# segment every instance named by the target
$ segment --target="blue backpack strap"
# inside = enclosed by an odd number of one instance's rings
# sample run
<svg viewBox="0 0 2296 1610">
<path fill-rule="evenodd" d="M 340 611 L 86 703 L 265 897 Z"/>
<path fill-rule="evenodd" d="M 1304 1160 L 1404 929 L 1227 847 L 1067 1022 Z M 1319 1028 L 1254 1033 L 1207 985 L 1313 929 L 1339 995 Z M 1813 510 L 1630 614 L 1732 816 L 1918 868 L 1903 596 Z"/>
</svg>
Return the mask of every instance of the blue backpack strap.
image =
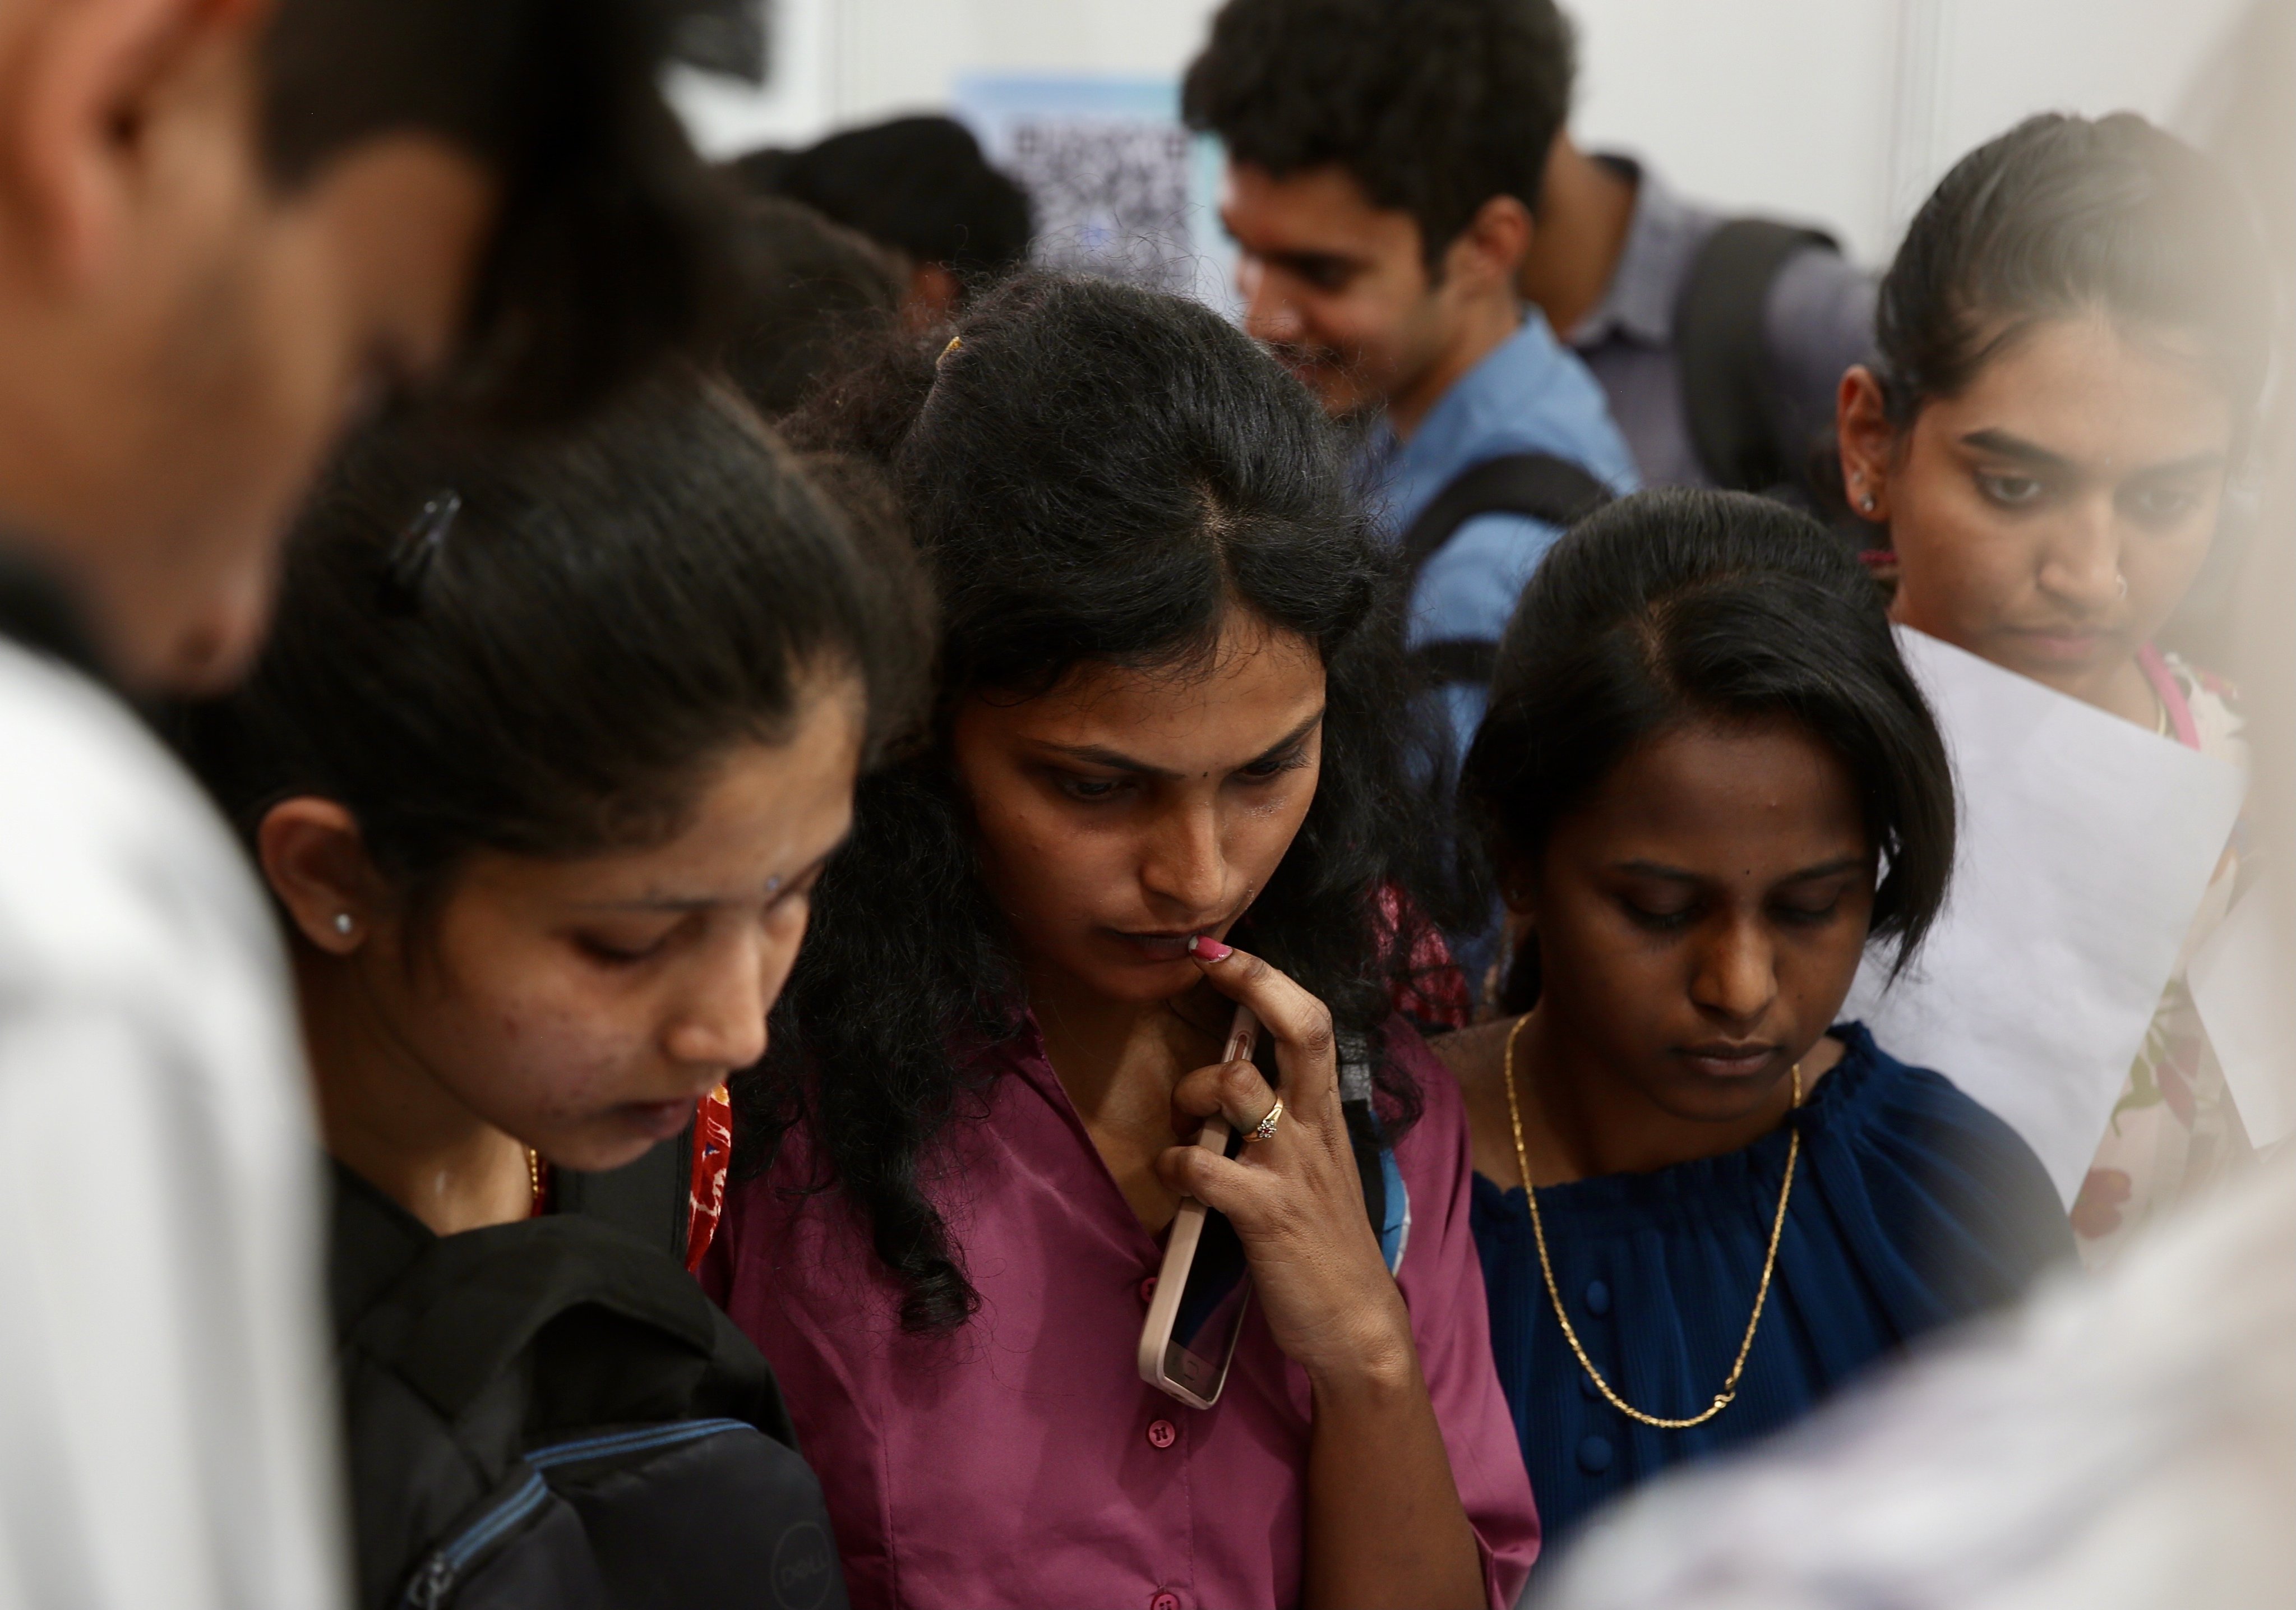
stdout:
<svg viewBox="0 0 2296 1610">
<path fill-rule="evenodd" d="M 1366 1210 L 1390 1274 L 1398 1274 L 1408 1244 L 1412 1219 L 1409 1195 L 1391 1146 L 1385 1142 L 1374 1099 L 1374 1088 L 1368 1044 L 1361 1035 L 1342 1033 L 1339 1038 L 1339 1083 L 1343 1109 L 1365 1195 Z"/>
</svg>

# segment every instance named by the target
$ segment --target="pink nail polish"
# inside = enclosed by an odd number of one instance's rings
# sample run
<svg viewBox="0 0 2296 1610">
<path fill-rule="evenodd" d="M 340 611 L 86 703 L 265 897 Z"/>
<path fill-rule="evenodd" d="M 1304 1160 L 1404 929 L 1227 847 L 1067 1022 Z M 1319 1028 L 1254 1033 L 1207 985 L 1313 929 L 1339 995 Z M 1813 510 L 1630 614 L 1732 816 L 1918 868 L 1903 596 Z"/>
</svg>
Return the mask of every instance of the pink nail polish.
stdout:
<svg viewBox="0 0 2296 1610">
<path fill-rule="evenodd" d="M 1193 935 L 1190 942 L 1191 952 L 1198 959 L 1208 962 L 1218 962 L 1225 959 L 1234 952 L 1232 948 L 1205 934 Z"/>
</svg>

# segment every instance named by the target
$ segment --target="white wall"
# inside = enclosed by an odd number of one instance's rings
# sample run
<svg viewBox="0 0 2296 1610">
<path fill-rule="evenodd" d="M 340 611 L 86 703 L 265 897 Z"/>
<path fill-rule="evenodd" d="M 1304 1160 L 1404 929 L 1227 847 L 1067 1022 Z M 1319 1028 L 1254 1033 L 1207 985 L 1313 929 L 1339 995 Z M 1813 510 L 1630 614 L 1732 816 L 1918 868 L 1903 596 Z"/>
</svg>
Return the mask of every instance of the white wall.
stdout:
<svg viewBox="0 0 2296 1610">
<path fill-rule="evenodd" d="M 1957 156 L 2032 111 L 2136 110 L 2165 120 L 2179 110 L 2185 84 L 2244 0 L 1565 0 L 1580 21 L 1584 57 L 1578 127 L 1583 138 L 1645 152 L 1686 190 L 1738 206 L 1775 208 L 1830 222 L 1868 260 L 1885 254 L 1920 200 Z"/>
<path fill-rule="evenodd" d="M 1911 209 L 1956 155 L 2032 111 L 2054 108 L 2095 112 L 2126 106 L 2164 119 L 2175 112 L 2197 65 L 2243 0 L 1563 0 L 1581 26 L 1583 77 L 1576 125 L 1583 139 L 1644 153 L 1686 191 L 1738 207 L 1762 208 L 1828 222 L 1866 259 L 1886 254 Z M 1199 45 L 1217 0 L 776 0 L 784 77 L 768 95 L 686 80 L 678 92 L 699 139 L 713 152 L 726 153 L 769 140 L 802 140 L 837 125 L 943 104 L 955 78 L 972 72 L 1101 73 L 1129 77 L 1177 75 Z"/>
<path fill-rule="evenodd" d="M 969 74 L 1031 72 L 1176 78 L 1200 45 L 1218 0 L 771 0 L 791 78 L 805 85 L 765 94 L 685 74 L 678 84 L 679 102 L 706 152 L 728 155 L 768 140 L 806 140 L 834 127 L 946 105 L 954 81 Z"/>
</svg>

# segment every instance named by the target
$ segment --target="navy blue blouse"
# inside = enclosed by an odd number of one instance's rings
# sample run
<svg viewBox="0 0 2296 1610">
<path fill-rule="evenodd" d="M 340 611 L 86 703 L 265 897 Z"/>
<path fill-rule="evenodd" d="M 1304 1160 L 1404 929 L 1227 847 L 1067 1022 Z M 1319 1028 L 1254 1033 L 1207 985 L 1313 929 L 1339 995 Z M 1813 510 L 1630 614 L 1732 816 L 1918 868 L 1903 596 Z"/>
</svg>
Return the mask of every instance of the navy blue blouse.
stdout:
<svg viewBox="0 0 2296 1610">
<path fill-rule="evenodd" d="M 2073 1253 L 2067 1217 L 2040 1162 L 2008 1126 L 1936 1073 L 1897 1062 L 1858 1024 L 1833 1030 L 1849 1049 L 1792 1119 L 1803 1142 L 1771 1291 L 1735 1400 L 1703 1426 L 1667 1432 L 1630 1421 L 1603 1400 L 1568 1348 L 1546 1290 L 1523 1194 L 1475 1176 L 1471 1216 L 1491 1304 L 1493 1348 L 1551 1550 L 1591 1509 L 1664 1467 L 1745 1442 L 1795 1419 L 1865 1366 L 1923 1332 L 2013 1298 L 2045 1265 Z M 1710 1405 L 1737 1352 L 1759 1286 L 1789 1147 L 1784 1128 L 1736 1152 L 1646 1173 L 1608 1176 L 1540 1189 L 1539 1206 L 1560 1293 L 1587 1353 L 1626 1402 L 1659 1417 L 1689 1417 Z"/>
</svg>

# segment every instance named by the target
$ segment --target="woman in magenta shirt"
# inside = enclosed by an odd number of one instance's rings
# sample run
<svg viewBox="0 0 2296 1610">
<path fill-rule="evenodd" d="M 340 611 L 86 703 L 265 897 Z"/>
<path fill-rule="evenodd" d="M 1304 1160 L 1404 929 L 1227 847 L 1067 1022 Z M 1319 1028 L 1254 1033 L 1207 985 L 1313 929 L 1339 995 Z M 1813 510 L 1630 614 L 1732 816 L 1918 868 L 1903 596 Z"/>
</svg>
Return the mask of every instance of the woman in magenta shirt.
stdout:
<svg viewBox="0 0 2296 1610">
<path fill-rule="evenodd" d="M 984 299 L 934 366 L 888 357 L 791 428 L 813 446 L 860 446 L 888 460 L 943 597 L 942 695 L 915 759 L 864 789 L 853 841 L 820 887 L 812 937 L 774 1023 L 772 1056 L 737 1091 L 739 1183 L 703 1277 L 774 1362 L 826 1492 L 857 1606 L 1134 1606 L 1147 1610 L 1306 1604 L 1508 1605 L 1524 1584 L 1538 1525 L 1494 1368 L 1468 1209 L 1466 1133 L 1456 1092 L 1390 1001 L 1410 948 L 1386 941 L 1382 891 L 1444 914 L 1416 870 L 1437 850 L 1413 805 L 1385 554 L 1350 502 L 1343 449 L 1303 390 L 1239 333 L 1194 304 L 1116 286 L 1032 276 Z M 1164 1233 L 1185 1195 L 1226 1212 L 1243 1243 L 1256 1291 L 1223 1396 L 1196 1411 L 1141 1383 L 1135 1356 Z M 1272 1137 L 1226 1159 L 1182 1144 L 1214 1112 L 1247 1131 L 1272 1115 Z M 1259 1065 L 1218 1061 L 1236 1001 L 1257 1010 L 1274 1053 Z"/>
</svg>

